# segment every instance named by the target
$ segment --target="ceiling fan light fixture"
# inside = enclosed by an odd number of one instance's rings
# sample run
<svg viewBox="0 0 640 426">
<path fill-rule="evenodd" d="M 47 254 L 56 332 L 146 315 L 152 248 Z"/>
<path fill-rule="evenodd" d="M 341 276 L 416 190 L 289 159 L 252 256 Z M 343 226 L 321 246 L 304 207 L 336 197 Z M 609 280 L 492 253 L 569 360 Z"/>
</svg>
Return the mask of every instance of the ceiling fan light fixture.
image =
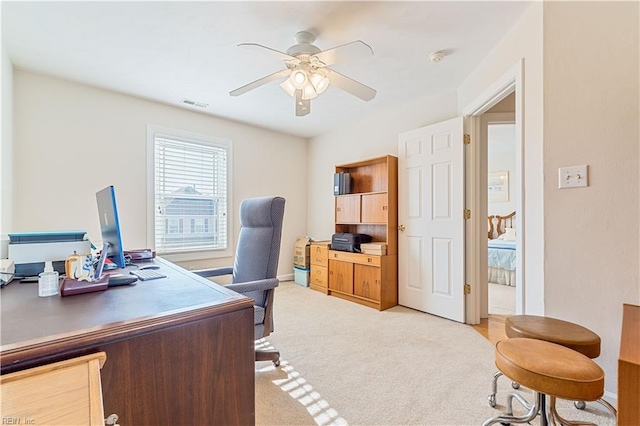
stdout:
<svg viewBox="0 0 640 426">
<path fill-rule="evenodd" d="M 314 98 L 318 96 L 319 92 L 317 92 L 313 85 L 309 83 L 301 90 L 303 90 L 302 99 L 305 100 L 309 100 Z"/>
<path fill-rule="evenodd" d="M 295 91 L 296 89 L 289 78 L 286 78 L 280 85 L 280 86 L 288 95 L 293 97 L 295 95 Z"/>
<path fill-rule="evenodd" d="M 313 87 L 317 93 L 318 94 L 322 94 L 328 88 L 329 84 L 329 79 L 321 74 L 319 73 L 315 73 L 311 76 L 310 80 Z"/>
<path fill-rule="evenodd" d="M 291 73 L 290 78 L 289 78 L 293 86 L 297 89 L 302 89 L 306 86 L 309 79 L 308 78 L 307 74 L 304 69 L 296 69 Z"/>
</svg>

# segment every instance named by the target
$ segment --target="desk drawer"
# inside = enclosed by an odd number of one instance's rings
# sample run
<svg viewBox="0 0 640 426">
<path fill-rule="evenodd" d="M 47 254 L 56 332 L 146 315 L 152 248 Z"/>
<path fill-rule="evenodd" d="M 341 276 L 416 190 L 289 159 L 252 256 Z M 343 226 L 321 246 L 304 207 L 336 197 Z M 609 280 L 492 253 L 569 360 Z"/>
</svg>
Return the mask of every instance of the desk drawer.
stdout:
<svg viewBox="0 0 640 426">
<path fill-rule="evenodd" d="M 333 250 L 329 250 L 329 259 L 365 265 L 372 266 L 380 267 L 381 263 L 381 256 L 377 255 L 372 255 L 339 251 Z"/>
<path fill-rule="evenodd" d="M 328 257 L 330 242 L 313 242 L 310 247 L 310 261 L 311 265 L 316 265 L 324 267 L 328 267 Z"/>
<path fill-rule="evenodd" d="M 311 276 L 310 278 L 311 284 L 325 288 L 329 287 L 328 286 L 328 267 L 324 267 L 315 265 L 311 265 Z"/>
</svg>

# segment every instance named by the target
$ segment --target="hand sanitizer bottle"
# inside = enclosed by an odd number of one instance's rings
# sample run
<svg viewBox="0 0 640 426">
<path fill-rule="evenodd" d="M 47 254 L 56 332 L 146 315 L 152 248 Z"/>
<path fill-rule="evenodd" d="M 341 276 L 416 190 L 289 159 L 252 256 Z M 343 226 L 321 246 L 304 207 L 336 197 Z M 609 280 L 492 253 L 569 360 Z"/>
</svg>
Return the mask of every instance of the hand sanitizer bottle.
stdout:
<svg viewBox="0 0 640 426">
<path fill-rule="evenodd" d="M 51 261 L 46 261 L 45 265 L 44 272 L 39 275 L 38 286 L 38 293 L 40 297 L 45 297 L 50 296 L 57 295 L 59 290 L 58 287 L 59 279 L 59 275 L 57 271 L 54 271 L 53 266 Z"/>
</svg>

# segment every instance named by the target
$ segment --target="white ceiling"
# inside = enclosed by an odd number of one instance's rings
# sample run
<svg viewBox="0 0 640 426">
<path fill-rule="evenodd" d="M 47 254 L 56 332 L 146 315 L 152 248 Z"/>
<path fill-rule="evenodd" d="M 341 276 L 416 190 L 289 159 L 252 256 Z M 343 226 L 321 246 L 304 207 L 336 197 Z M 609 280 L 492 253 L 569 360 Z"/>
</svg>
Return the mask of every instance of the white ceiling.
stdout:
<svg viewBox="0 0 640 426">
<path fill-rule="evenodd" d="M 456 89 L 530 4 L 526 1 L 356 2 L 328 1 L 243 2 L 235 1 L 209 2 L 10 2 L 2 1 L 2 42 L 16 67 L 178 106 L 303 137 L 311 137 L 374 114 L 402 107 L 413 100 Z M 368 103 L 332 87 L 311 102 L 311 115 L 295 117 L 293 99 L 284 93 L 276 80 L 238 97 L 231 97 L 228 91 L 284 68 L 283 63 L 275 57 L 236 47 L 240 43 L 258 43 L 283 52 L 295 43 L 293 35 L 303 29 L 318 36 L 314 44 L 323 51 L 359 39 L 372 47 L 375 56 L 337 64 L 330 67 L 377 90 L 377 97 Z M 448 56 L 439 63 L 429 61 L 429 53 L 444 49 Z M 183 98 L 209 104 L 206 110 L 181 105 Z"/>
</svg>

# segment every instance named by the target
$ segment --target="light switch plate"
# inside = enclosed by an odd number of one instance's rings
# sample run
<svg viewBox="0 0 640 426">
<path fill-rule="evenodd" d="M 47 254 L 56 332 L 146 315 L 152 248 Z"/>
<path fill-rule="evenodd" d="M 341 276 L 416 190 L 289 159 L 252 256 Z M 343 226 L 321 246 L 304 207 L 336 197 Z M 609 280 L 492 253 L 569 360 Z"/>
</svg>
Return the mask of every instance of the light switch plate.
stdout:
<svg viewBox="0 0 640 426">
<path fill-rule="evenodd" d="M 588 165 L 583 165 L 579 166 L 563 167 L 558 169 L 558 187 L 561 189 L 583 187 L 588 187 Z"/>
</svg>

